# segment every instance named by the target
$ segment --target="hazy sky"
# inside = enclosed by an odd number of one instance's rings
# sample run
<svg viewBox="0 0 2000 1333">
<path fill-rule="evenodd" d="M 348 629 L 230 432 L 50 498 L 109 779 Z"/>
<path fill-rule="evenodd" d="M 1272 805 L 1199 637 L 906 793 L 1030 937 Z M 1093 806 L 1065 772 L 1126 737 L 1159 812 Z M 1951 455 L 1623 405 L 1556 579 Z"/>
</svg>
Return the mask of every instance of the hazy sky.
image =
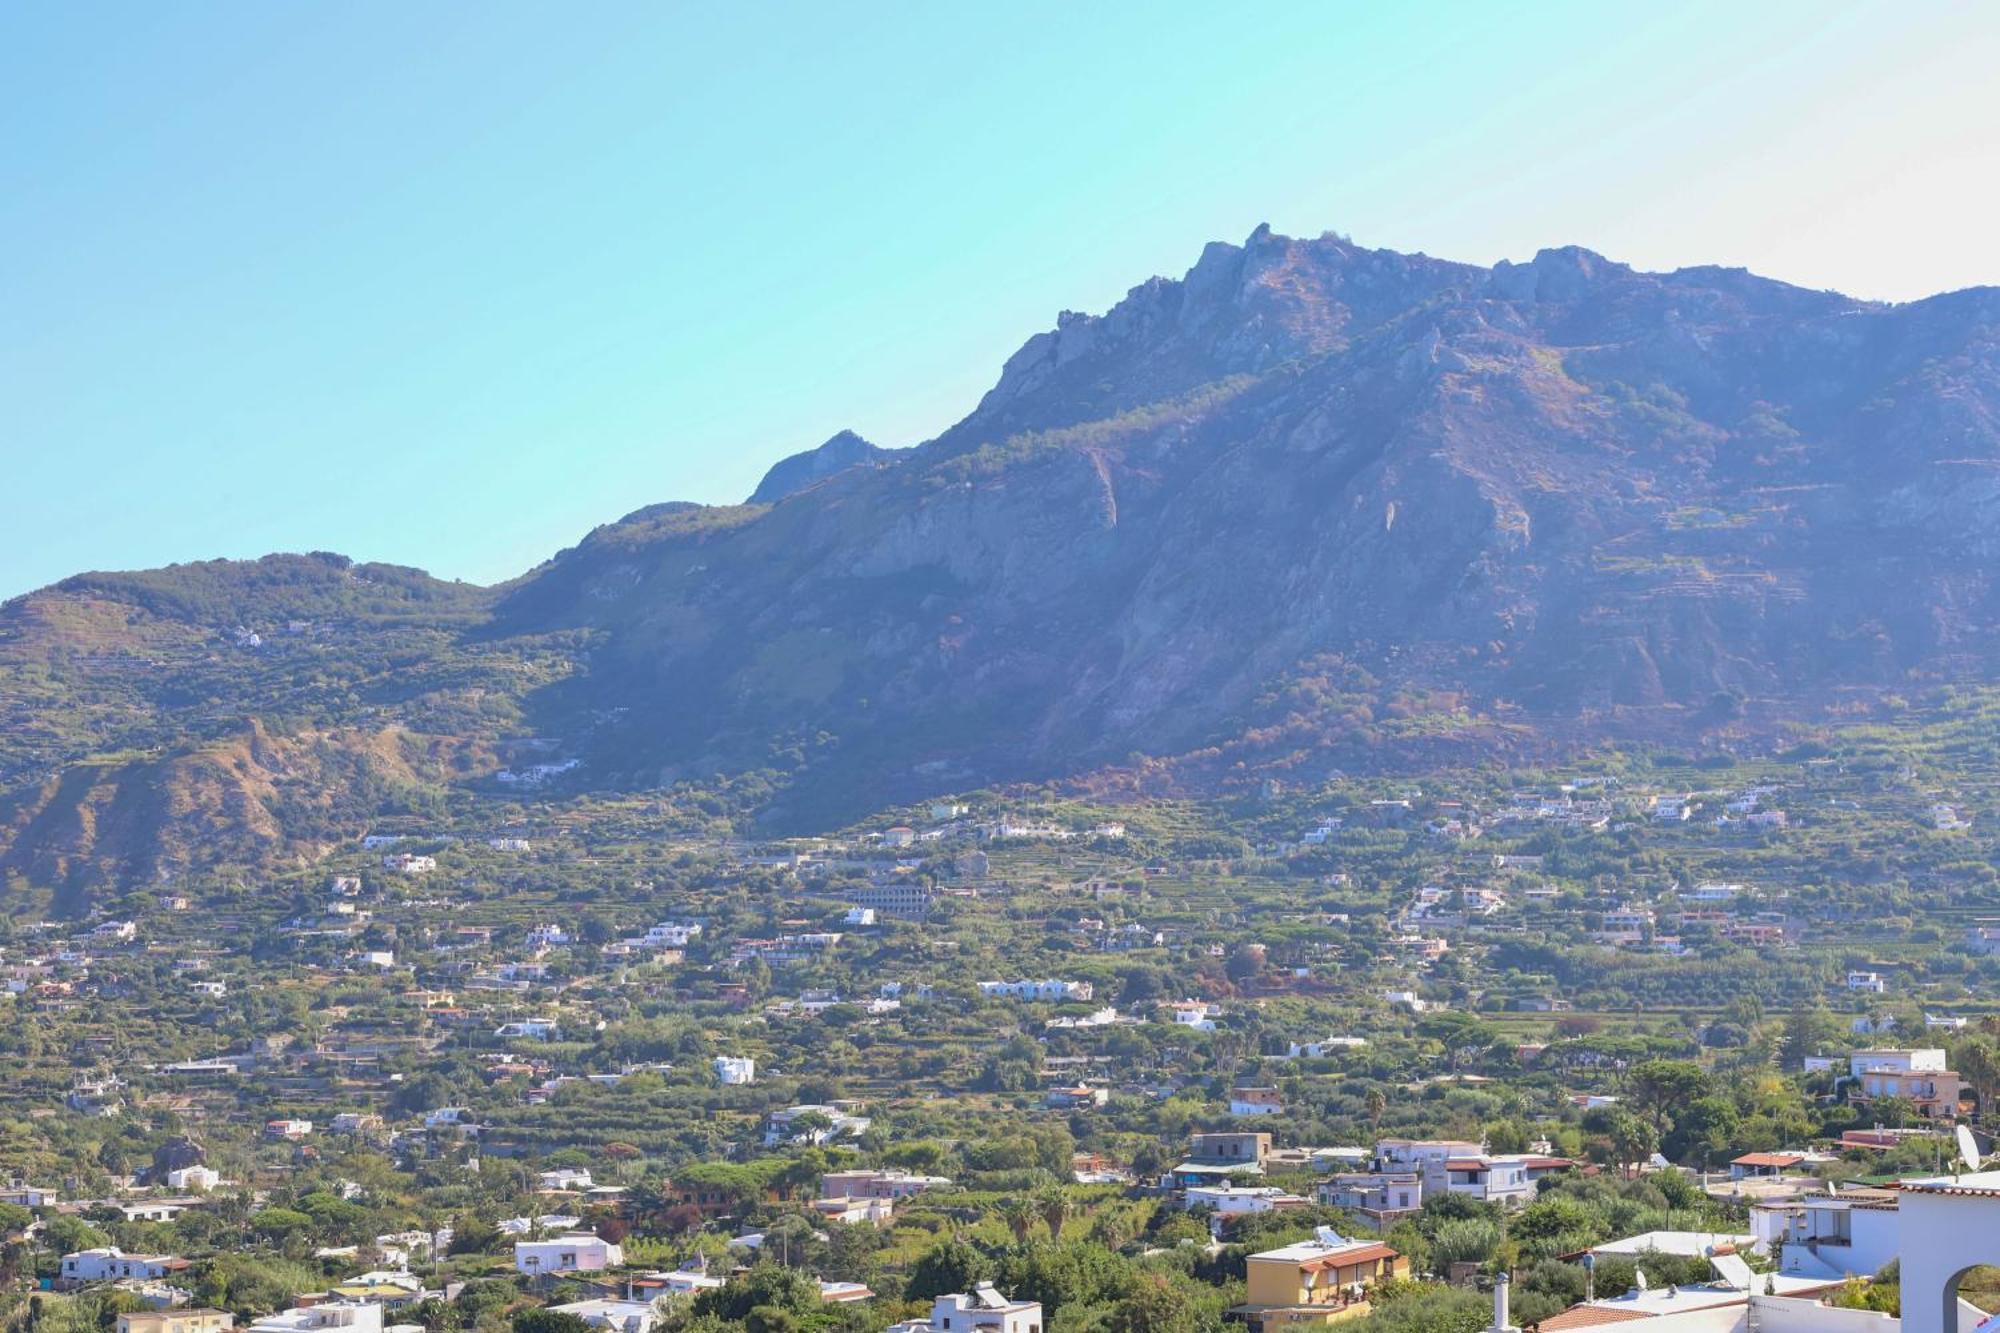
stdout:
<svg viewBox="0 0 2000 1333">
<path fill-rule="evenodd" d="M 1099 311 L 1151 273 L 1182 273 L 1209 238 L 1240 240 L 1257 224 L 1484 263 L 1575 242 L 1649 269 L 1714 262 L 1892 301 L 2000 279 L 2000 4 L 1342 4 L 907 4 L 116 3 L 61 2 L 0 8 L 0 597 L 82 570 L 322 548 L 486 582 L 517 573 L 601 523 L 655 500 L 737 501 L 772 461 L 849 425 L 882 444 L 916 443 L 968 410 L 1011 350 L 1065 307 Z"/>
</svg>

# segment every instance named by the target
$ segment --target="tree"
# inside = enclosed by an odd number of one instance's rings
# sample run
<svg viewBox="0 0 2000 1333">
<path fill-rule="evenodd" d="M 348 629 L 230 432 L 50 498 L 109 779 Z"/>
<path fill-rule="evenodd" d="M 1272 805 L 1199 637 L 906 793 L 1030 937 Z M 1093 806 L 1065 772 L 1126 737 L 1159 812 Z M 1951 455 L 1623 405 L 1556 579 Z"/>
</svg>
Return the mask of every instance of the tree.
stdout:
<svg viewBox="0 0 2000 1333">
<path fill-rule="evenodd" d="M 516 1312 L 511 1319 L 512 1333 L 591 1333 L 591 1325 L 575 1314 L 543 1308 L 534 1308 Z"/>
<path fill-rule="evenodd" d="M 1981 1121 L 1990 1124 L 2000 1120 L 2000 1045 L 1991 1037 L 1981 1034 L 1966 1038 L 1954 1048 L 1953 1066 L 1972 1087 L 1978 1099 Z"/>
<path fill-rule="evenodd" d="M 1780 1048 L 1780 1056 L 1785 1070 L 1795 1071 L 1801 1068 L 1807 1056 L 1819 1053 L 1835 1038 L 1839 1025 L 1833 1014 L 1821 1003 L 1808 1007 L 1796 1008 L 1788 1015 Z"/>
<path fill-rule="evenodd" d="M 1668 1111 L 1672 1108 L 1686 1105 L 1709 1091 L 1710 1079 L 1699 1066 L 1690 1061 L 1648 1060 L 1633 1067 L 1626 1076 L 1627 1095 L 1635 1107 L 1650 1118 L 1656 1141 L 1664 1134 Z"/>
<path fill-rule="evenodd" d="M 1111 1333 L 1195 1333 L 1203 1327 L 1197 1309 L 1166 1275 L 1146 1272 L 1131 1284 L 1131 1289 L 1111 1312 L 1106 1324 Z"/>
<path fill-rule="evenodd" d="M 1704 1167 L 1713 1159 L 1731 1148 L 1740 1125 L 1740 1116 L 1734 1102 L 1726 1096 L 1710 1095 L 1698 1098 L 1676 1112 L 1673 1132 L 1663 1140 L 1663 1148 L 1670 1157 L 1682 1161 L 1692 1158 Z"/>
<path fill-rule="evenodd" d="M 941 1295 L 972 1290 L 976 1282 L 988 1275 L 989 1267 L 983 1256 L 964 1240 L 953 1237 L 933 1246 L 920 1257 L 912 1268 L 905 1290 L 906 1300 L 929 1300 Z"/>
<path fill-rule="evenodd" d="M 1530 1136 L 1527 1128 L 1517 1121 L 1503 1120 L 1494 1122 L 1487 1126 L 1486 1135 L 1488 1150 L 1495 1154 L 1504 1155 L 1521 1154 L 1528 1151 Z"/>
<path fill-rule="evenodd" d="M 1383 1091 L 1378 1087 L 1370 1087 L 1365 1098 L 1365 1109 L 1372 1129 L 1378 1130 L 1387 1108 L 1387 1100 Z"/>
<path fill-rule="evenodd" d="M 1653 1126 L 1635 1116 L 1621 1111 L 1612 1117 L 1609 1124 L 1608 1135 L 1621 1173 L 1629 1175 L 1630 1164 L 1644 1161 L 1658 1147 L 1658 1136 Z"/>
<path fill-rule="evenodd" d="M 711 1316 L 729 1322 L 745 1322 L 754 1310 L 785 1311 L 800 1317 L 817 1312 L 821 1304 L 817 1283 L 800 1271 L 760 1261 L 747 1272 L 732 1276 L 722 1287 L 700 1292 L 691 1308 L 696 1316 Z M 777 1329 L 776 1317 L 767 1313 L 763 1321 L 767 1328 Z"/>
<path fill-rule="evenodd" d="M 1502 1240 L 1502 1233 L 1498 1224 L 1484 1218 L 1466 1218 L 1446 1222 L 1438 1227 L 1431 1243 L 1432 1262 L 1439 1273 L 1447 1273 L 1453 1264 L 1462 1263 L 1484 1264 L 1496 1256 Z"/>
</svg>

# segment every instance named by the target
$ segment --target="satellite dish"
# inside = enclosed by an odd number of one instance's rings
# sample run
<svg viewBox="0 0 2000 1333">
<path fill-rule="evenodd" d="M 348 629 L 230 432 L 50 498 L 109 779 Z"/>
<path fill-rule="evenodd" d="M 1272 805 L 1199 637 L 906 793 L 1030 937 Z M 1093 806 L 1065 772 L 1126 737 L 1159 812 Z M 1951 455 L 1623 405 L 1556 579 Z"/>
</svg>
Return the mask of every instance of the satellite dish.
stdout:
<svg viewBox="0 0 2000 1333">
<path fill-rule="evenodd" d="M 1635 1275 L 1636 1289 L 1642 1293 L 1650 1290 L 1648 1282 L 1643 1270 L 1639 1269 L 1635 1269 Z"/>
<path fill-rule="evenodd" d="M 1975 1172 L 1980 1169 L 1981 1157 L 1976 1141 L 1970 1129 L 1962 1124 L 1956 1127 L 1955 1136 L 1960 1156 L 1967 1170 Z"/>
</svg>

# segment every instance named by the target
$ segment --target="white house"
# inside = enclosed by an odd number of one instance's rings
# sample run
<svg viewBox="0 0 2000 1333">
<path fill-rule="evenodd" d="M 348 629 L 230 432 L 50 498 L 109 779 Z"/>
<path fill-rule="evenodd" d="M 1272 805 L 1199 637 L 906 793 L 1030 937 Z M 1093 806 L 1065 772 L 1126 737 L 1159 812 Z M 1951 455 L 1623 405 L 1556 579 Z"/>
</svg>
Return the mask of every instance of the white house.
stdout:
<svg viewBox="0 0 2000 1333">
<path fill-rule="evenodd" d="M 576 1168 L 558 1168 L 539 1172 L 537 1178 L 538 1187 L 545 1190 L 588 1190 L 594 1187 L 593 1175 L 588 1169 Z"/>
<path fill-rule="evenodd" d="M 1852 992 L 1876 994 L 1884 994 L 1887 990 L 1887 981 L 1878 972 L 1857 970 L 1848 972 L 1846 976 L 1846 988 Z"/>
<path fill-rule="evenodd" d="M 1289 1045 L 1288 1058 L 1325 1058 L 1339 1052 L 1363 1049 L 1368 1044 L 1366 1039 L 1356 1036 L 1332 1036 L 1315 1041 L 1303 1043 L 1293 1042 Z"/>
<path fill-rule="evenodd" d="M 621 1246 L 588 1233 L 574 1232 L 543 1240 L 521 1240 L 514 1243 L 515 1265 L 518 1272 L 531 1276 L 551 1273 L 592 1272 L 621 1267 L 624 1262 Z"/>
<path fill-rule="evenodd" d="M 1350 1172 L 1336 1174 L 1317 1187 L 1321 1202 L 1363 1213 L 1378 1225 L 1421 1210 L 1423 1194 L 1422 1176 L 1414 1171 Z"/>
<path fill-rule="evenodd" d="M 829 1199 L 846 1198 L 872 1198 L 895 1199 L 906 1198 L 932 1188 L 949 1187 L 953 1182 L 947 1177 L 915 1174 L 894 1170 L 856 1168 L 823 1174 L 820 1186 L 820 1197 Z"/>
<path fill-rule="evenodd" d="M 1229 1111 L 1233 1116 L 1256 1116 L 1282 1113 L 1284 1109 L 1282 1099 L 1277 1089 L 1268 1087 L 1243 1087 L 1231 1089 Z"/>
<path fill-rule="evenodd" d="M 698 922 L 663 921 L 650 927 L 641 941 L 644 947 L 651 949 L 684 948 L 702 934 L 703 928 Z"/>
<path fill-rule="evenodd" d="M 1090 1001 L 1094 996 L 1094 985 L 1088 982 L 1047 979 L 1038 981 L 1024 980 L 1011 982 L 1001 981 L 986 981 L 978 983 L 982 994 L 988 998 L 1009 998 L 1028 1001 L 1060 1002 L 1065 1001 Z"/>
<path fill-rule="evenodd" d="M 749 1057 L 717 1056 L 714 1061 L 714 1070 L 719 1081 L 725 1085 L 746 1085 L 754 1082 L 756 1073 L 756 1061 Z"/>
<path fill-rule="evenodd" d="M 382 1333 L 383 1304 L 373 1301 L 333 1301 L 314 1305 L 297 1307 L 260 1317 L 246 1326 L 251 1333 L 319 1333 L 336 1330 L 340 1333 Z"/>
<path fill-rule="evenodd" d="M 554 1041 L 560 1039 L 560 1025 L 552 1019 L 527 1019 L 507 1022 L 495 1030 L 494 1037 L 501 1039 L 519 1039 L 541 1041 Z"/>
<path fill-rule="evenodd" d="M 1449 1157 L 1439 1166 L 1432 1167 L 1426 1177 L 1426 1189 L 1432 1188 L 1434 1181 L 1449 1193 L 1466 1195 L 1482 1202 L 1509 1204 L 1526 1202 L 1533 1197 L 1536 1187 L 1530 1178 L 1528 1158 L 1520 1156 L 1494 1156 L 1475 1154 Z"/>
<path fill-rule="evenodd" d="M 1905 1049 L 1873 1049 L 1854 1052 L 1849 1058 L 1850 1074 L 1857 1078 L 1872 1072 L 1944 1072 L 1948 1070 L 1947 1053 L 1941 1048 L 1909 1048 Z"/>
<path fill-rule="evenodd" d="M 650 1333 L 657 1319 L 657 1312 L 653 1304 L 647 1301 L 604 1299 L 591 1299 L 549 1307 L 553 1313 L 574 1315 L 592 1327 L 605 1329 L 612 1333 Z"/>
<path fill-rule="evenodd" d="M 394 853 L 381 858 L 382 867 L 394 873 L 409 875 L 427 874 L 436 870 L 437 864 L 434 856 L 405 853 Z"/>
<path fill-rule="evenodd" d="M 868 1224 L 878 1226 L 888 1225 L 894 1217 L 894 1201 L 886 1198 L 872 1198 L 822 1197 L 812 1201 L 808 1206 L 818 1218 L 850 1225 Z"/>
<path fill-rule="evenodd" d="M 887 1333 L 1041 1333 L 1043 1323 L 1042 1308 L 1038 1302 L 1012 1301 L 1000 1295 L 990 1283 L 979 1283 L 971 1295 L 956 1293 L 936 1296 L 930 1318 L 891 1325 Z"/>
<path fill-rule="evenodd" d="M 1780 1272 L 1838 1280 L 1853 1276 L 1870 1277 L 1900 1255 L 1901 1222 L 1898 1193 L 1890 1190 L 1851 1188 L 1829 1197 L 1803 1197 L 1782 1206 L 1786 1225 L 1777 1237 L 1782 1241 Z"/>
<path fill-rule="evenodd" d="M 1207 1208 L 1222 1217 L 1263 1213 L 1306 1205 L 1310 1201 L 1273 1186 L 1239 1186 L 1220 1184 L 1190 1186 L 1183 1192 L 1183 1202 L 1188 1209 Z"/>
<path fill-rule="evenodd" d="M 166 1172 L 165 1183 L 169 1188 L 200 1191 L 212 1190 L 222 1183 L 220 1172 L 203 1165 L 191 1165 Z"/>
<path fill-rule="evenodd" d="M 685 1267 L 669 1272 L 655 1272 L 644 1275 L 644 1281 L 649 1285 L 656 1284 L 668 1295 L 683 1295 L 718 1289 L 726 1284 L 724 1278 L 711 1275 L 707 1270 L 705 1261 L 697 1259 L 694 1267 Z"/>
<path fill-rule="evenodd" d="M 820 1145 L 842 1137 L 858 1137 L 866 1133 L 871 1123 L 870 1118 L 851 1115 L 832 1105 L 820 1104 L 801 1104 L 773 1112 L 769 1116 L 764 1136 L 764 1146 L 776 1146 L 788 1143 L 805 1143 Z M 807 1129 L 797 1129 L 794 1124 L 802 1117 L 822 1117 L 827 1124 Z"/>
<path fill-rule="evenodd" d="M 1415 1171 L 1426 1175 L 1434 1169 L 1441 1169 L 1444 1162 L 1455 1157 L 1475 1157 L 1483 1152 L 1483 1144 L 1467 1141 L 1398 1139 L 1380 1139 L 1375 1146 L 1375 1164 L 1378 1171 L 1387 1172 Z"/>
<path fill-rule="evenodd" d="M 161 1255 L 128 1255 L 116 1247 L 99 1247 L 66 1254 L 61 1261 L 60 1280 L 66 1287 L 99 1281 L 128 1279 L 157 1280 L 186 1268 L 189 1262 L 176 1257 Z"/>
<path fill-rule="evenodd" d="M 1165 1006 L 1173 1024 L 1188 1027 L 1200 1031 L 1216 1031 L 1216 1019 L 1222 1015 L 1221 1006 L 1203 1001 L 1180 1001 Z"/>
<path fill-rule="evenodd" d="M 503 1220 L 496 1227 L 503 1235 L 522 1236 L 534 1236 L 546 1233 L 561 1235 L 573 1231 L 582 1224 L 579 1217 L 556 1214 L 547 1214 L 531 1217 L 523 1216 Z"/>
</svg>

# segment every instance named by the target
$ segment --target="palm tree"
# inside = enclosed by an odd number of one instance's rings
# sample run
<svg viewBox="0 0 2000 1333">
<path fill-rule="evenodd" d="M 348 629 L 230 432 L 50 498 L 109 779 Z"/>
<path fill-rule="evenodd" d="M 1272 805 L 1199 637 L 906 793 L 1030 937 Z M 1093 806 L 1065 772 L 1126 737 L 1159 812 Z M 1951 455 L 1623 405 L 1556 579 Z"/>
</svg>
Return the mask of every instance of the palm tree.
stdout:
<svg viewBox="0 0 2000 1333">
<path fill-rule="evenodd" d="M 1052 1240 L 1058 1241 L 1071 1209 L 1071 1202 L 1066 1192 L 1059 1186 L 1050 1186 L 1039 1192 L 1036 1201 L 1042 1219 L 1047 1226 Z"/>
<path fill-rule="evenodd" d="M 1366 1110 L 1372 1129 L 1379 1131 L 1380 1124 L 1387 1108 L 1387 1098 L 1380 1088 L 1370 1088 L 1366 1095 L 1365 1102 Z"/>
<path fill-rule="evenodd" d="M 1953 1062 L 1958 1072 L 1972 1086 L 1979 1103 L 1979 1115 L 1982 1123 L 1992 1126 L 2000 1112 L 2000 1059 L 2000 1050 L 1990 1038 L 1981 1035 L 1966 1039 L 1957 1046 Z"/>
<path fill-rule="evenodd" d="M 1037 1209 L 1029 1201 L 1022 1199 L 1009 1199 L 1002 1203 L 997 1214 L 1013 1233 L 1017 1244 L 1025 1245 L 1039 1216 Z"/>
</svg>

